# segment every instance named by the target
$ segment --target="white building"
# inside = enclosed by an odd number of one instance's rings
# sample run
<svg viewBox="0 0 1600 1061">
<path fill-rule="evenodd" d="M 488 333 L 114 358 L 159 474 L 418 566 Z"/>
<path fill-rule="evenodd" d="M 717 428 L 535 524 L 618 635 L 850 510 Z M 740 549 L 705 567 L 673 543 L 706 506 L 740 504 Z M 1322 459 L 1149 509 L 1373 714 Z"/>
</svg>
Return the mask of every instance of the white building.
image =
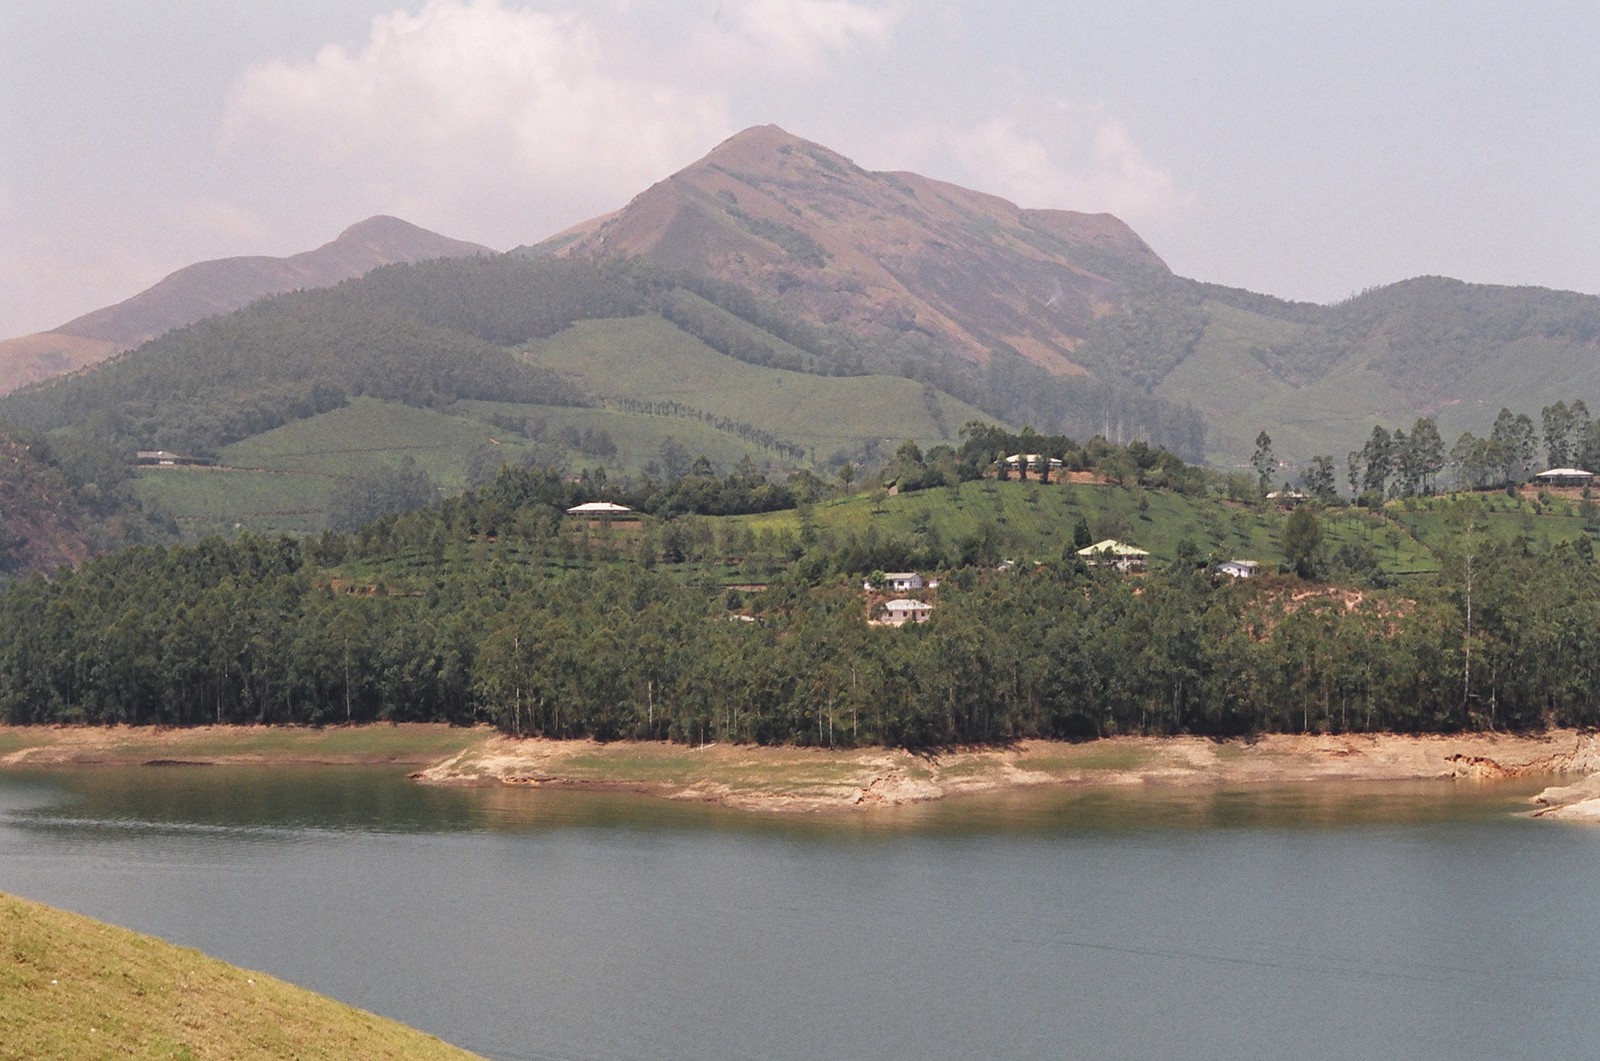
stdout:
<svg viewBox="0 0 1600 1061">
<path fill-rule="evenodd" d="M 1077 551 L 1089 566 L 1110 566 L 1122 571 L 1144 571 L 1149 553 L 1144 550 L 1113 539 L 1107 539 Z"/>
<path fill-rule="evenodd" d="M 933 605 L 907 598 L 901 598 L 888 601 L 882 607 L 882 623 L 897 627 L 901 626 L 909 622 L 918 623 L 927 621 L 933 609 Z"/>
<path fill-rule="evenodd" d="M 632 516 L 632 510 L 628 507 L 606 502 L 590 502 L 567 509 L 566 513 L 571 516 L 593 519 L 614 519 Z"/>
<path fill-rule="evenodd" d="M 1548 486 L 1589 486 L 1594 478 L 1594 473 L 1581 469 L 1568 467 L 1550 469 L 1537 474 L 1532 478 L 1541 485 Z"/>
<path fill-rule="evenodd" d="M 891 572 L 885 574 L 884 578 L 886 587 L 890 592 L 905 592 L 919 590 L 924 587 L 924 581 L 920 574 L 913 572 Z"/>
</svg>

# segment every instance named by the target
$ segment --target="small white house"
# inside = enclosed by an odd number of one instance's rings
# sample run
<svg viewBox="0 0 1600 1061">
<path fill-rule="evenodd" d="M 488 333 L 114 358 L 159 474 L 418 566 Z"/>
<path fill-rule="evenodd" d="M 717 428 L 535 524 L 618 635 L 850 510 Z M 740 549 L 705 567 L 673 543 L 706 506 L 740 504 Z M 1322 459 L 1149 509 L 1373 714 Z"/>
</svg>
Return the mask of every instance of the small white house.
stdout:
<svg viewBox="0 0 1600 1061">
<path fill-rule="evenodd" d="M 1219 573 L 1235 578 L 1250 578 L 1258 574 L 1260 566 L 1259 562 L 1248 560 L 1228 560 L 1218 565 L 1217 569 Z"/>
<path fill-rule="evenodd" d="M 632 511 L 629 507 L 606 502 L 590 502 L 567 509 L 566 513 L 571 516 L 593 519 L 612 519 L 625 518 L 632 515 Z"/>
<path fill-rule="evenodd" d="M 884 574 L 886 589 L 892 592 L 904 592 L 920 590 L 924 587 L 924 581 L 918 572 L 892 572 Z"/>
<path fill-rule="evenodd" d="M 1144 570 L 1149 555 L 1147 551 L 1113 539 L 1107 539 L 1079 550 L 1077 554 L 1090 566 L 1110 566 L 1122 571 Z"/>
<path fill-rule="evenodd" d="M 1566 467 L 1550 469 L 1539 473 L 1532 477 L 1536 482 L 1544 486 L 1589 486 L 1594 478 L 1594 473 L 1582 469 Z"/>
<path fill-rule="evenodd" d="M 907 598 L 901 598 L 888 601 L 882 607 L 882 623 L 897 627 L 902 626 L 909 622 L 918 623 L 927 621 L 933 609 L 933 605 Z"/>
<path fill-rule="evenodd" d="M 1004 457 L 1003 461 L 1009 468 L 1019 470 L 1025 468 L 1031 471 L 1038 471 L 1048 466 L 1052 470 L 1058 469 L 1063 466 L 1063 462 L 1060 458 L 1048 457 L 1035 453 L 1023 454 L 1019 453 Z"/>
</svg>

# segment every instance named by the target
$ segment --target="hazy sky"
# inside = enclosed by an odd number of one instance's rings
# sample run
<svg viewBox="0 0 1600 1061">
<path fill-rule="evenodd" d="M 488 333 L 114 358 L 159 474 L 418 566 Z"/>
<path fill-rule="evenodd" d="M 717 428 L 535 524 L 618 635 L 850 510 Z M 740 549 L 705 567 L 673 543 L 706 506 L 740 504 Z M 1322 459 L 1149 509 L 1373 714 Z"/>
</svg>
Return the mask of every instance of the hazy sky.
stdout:
<svg viewBox="0 0 1600 1061">
<path fill-rule="evenodd" d="M 40 330 L 137 292 L 184 264 L 227 255 L 305 251 L 370 214 L 390 213 L 445 234 L 508 250 L 615 207 L 746 126 L 771 122 L 842 152 L 869 169 L 910 169 L 1034 206 L 1113 212 L 1128 222 L 1181 274 L 1293 298 L 1329 301 L 1419 273 L 1600 292 L 1600 5 L 1584 2 L 1054 2 L 899 0 L 277 0 L 269 5 L 193 0 L 0 0 L 0 337 Z"/>
</svg>

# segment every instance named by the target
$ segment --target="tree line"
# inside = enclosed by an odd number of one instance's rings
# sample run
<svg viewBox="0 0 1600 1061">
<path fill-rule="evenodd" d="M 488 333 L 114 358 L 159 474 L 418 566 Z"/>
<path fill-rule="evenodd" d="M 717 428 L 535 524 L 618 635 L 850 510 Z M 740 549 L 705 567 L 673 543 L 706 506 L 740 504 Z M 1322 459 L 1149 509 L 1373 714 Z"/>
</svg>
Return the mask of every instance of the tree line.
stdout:
<svg viewBox="0 0 1600 1061">
<path fill-rule="evenodd" d="M 1185 556 L 1138 579 L 1086 568 L 1072 555 L 1002 573 L 979 553 L 947 563 L 931 622 L 899 629 L 869 626 L 869 603 L 845 569 L 916 557 L 913 543 L 883 538 L 830 544 L 803 531 L 765 589 L 727 594 L 721 581 L 653 565 L 559 516 L 577 484 L 525 473 L 503 476 L 473 495 L 362 528 L 301 541 L 248 535 L 187 546 L 138 546 L 57 575 L 15 582 L 0 593 L 0 714 L 12 723 L 326 723 L 390 719 L 489 722 L 510 733 L 578 737 L 915 746 L 1135 733 L 1232 735 L 1276 731 L 1435 731 L 1474 727 L 1522 729 L 1600 723 L 1600 572 L 1588 551 L 1566 545 L 1543 550 L 1473 539 L 1469 513 L 1436 584 L 1354 593 L 1277 578 L 1215 582 Z M 677 520 L 649 528 L 664 543 Z M 722 550 L 749 546 L 730 535 Z"/>
</svg>

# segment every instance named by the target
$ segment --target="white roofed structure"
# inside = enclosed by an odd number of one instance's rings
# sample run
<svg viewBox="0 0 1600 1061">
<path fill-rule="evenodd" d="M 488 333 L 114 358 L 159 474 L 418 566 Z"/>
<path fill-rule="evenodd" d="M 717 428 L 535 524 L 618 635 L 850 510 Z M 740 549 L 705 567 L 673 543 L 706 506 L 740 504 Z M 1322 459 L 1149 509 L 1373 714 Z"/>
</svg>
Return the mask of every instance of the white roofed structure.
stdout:
<svg viewBox="0 0 1600 1061">
<path fill-rule="evenodd" d="M 1113 539 L 1107 539 L 1076 551 L 1090 566 L 1113 566 L 1120 570 L 1142 570 L 1149 555 L 1147 551 Z"/>
<path fill-rule="evenodd" d="M 1542 485 L 1565 486 L 1582 486 L 1589 485 L 1594 478 L 1595 473 L 1582 469 L 1566 467 L 1550 469 L 1537 474 L 1532 478 Z"/>
<path fill-rule="evenodd" d="M 625 506 L 607 502 L 590 502 L 567 509 L 566 514 L 573 516 L 595 519 L 611 519 L 632 516 L 634 511 Z"/>
</svg>

